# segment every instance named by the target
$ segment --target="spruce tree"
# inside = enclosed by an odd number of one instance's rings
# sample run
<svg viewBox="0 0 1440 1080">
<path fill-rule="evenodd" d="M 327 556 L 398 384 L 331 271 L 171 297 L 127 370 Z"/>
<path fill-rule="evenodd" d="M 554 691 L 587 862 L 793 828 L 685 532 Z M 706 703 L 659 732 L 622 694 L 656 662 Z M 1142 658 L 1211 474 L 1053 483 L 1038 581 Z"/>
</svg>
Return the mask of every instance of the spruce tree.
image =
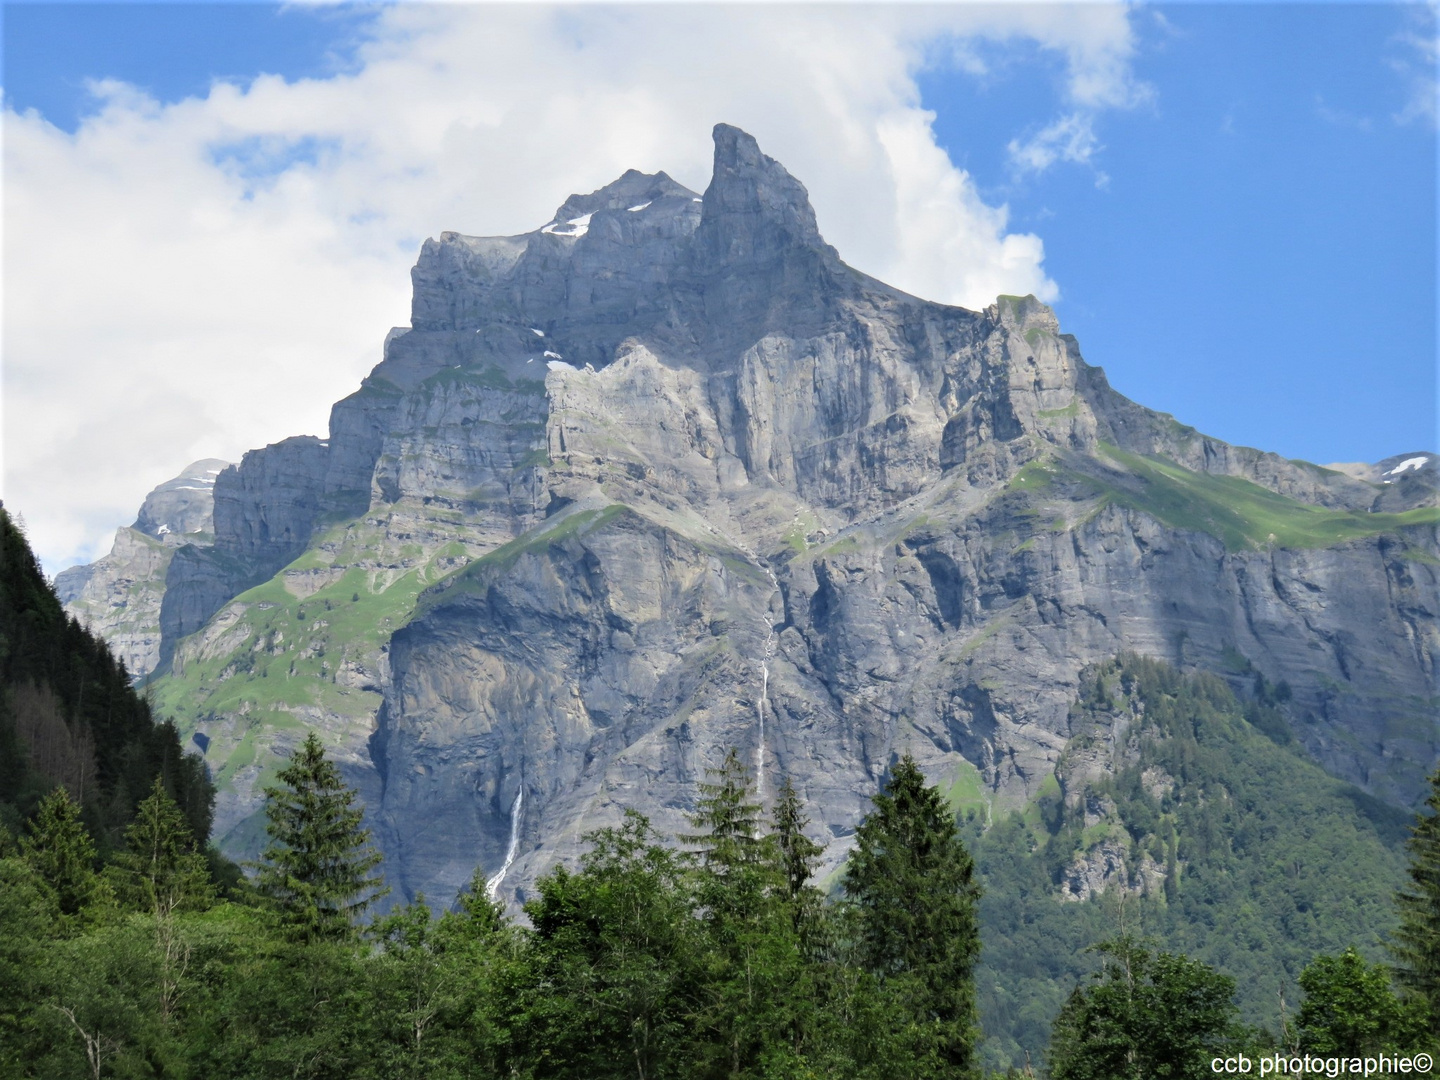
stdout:
<svg viewBox="0 0 1440 1080">
<path fill-rule="evenodd" d="M 197 850 L 196 839 L 184 814 L 157 777 L 149 795 L 137 807 L 135 819 L 126 831 L 126 849 L 115 856 L 109 872 L 121 900 L 140 910 L 151 912 L 162 918 L 185 906 L 203 907 L 212 897 L 207 858 Z"/>
<path fill-rule="evenodd" d="M 41 801 L 35 817 L 28 825 L 28 835 L 21 840 L 22 855 L 52 891 L 63 920 L 73 920 L 87 908 L 109 899 L 109 890 L 94 868 L 96 853 L 94 844 L 80 817 L 80 809 L 63 787 L 58 787 Z"/>
<path fill-rule="evenodd" d="M 1424 804 L 1431 813 L 1419 813 L 1407 845 L 1410 852 L 1409 883 L 1397 894 L 1400 922 L 1392 946 L 1397 982 L 1428 1011 L 1435 1030 L 1440 1031 L 1440 767 L 1430 778 L 1431 790 Z"/>
<path fill-rule="evenodd" d="M 361 827 L 363 809 L 354 805 L 356 793 L 344 784 L 335 765 L 326 759 L 320 739 L 312 731 L 278 776 L 282 786 L 266 788 L 269 846 L 264 850 L 258 876 L 259 889 L 270 898 L 293 933 L 305 941 L 344 938 L 353 934 L 356 920 L 386 892 L 382 875 L 372 873 L 382 860 L 369 846 L 370 833 Z"/>
<path fill-rule="evenodd" d="M 738 751 L 732 746 L 718 769 L 707 770 L 712 780 L 698 785 L 700 793 L 695 813 L 690 816 L 692 826 L 703 831 L 680 838 L 686 842 L 698 845 L 702 866 L 721 877 L 735 874 L 743 867 L 754 867 L 761 860 L 761 846 L 759 838 L 760 805 L 751 801 L 750 773 L 739 757 Z"/>
<path fill-rule="evenodd" d="M 881 983 L 885 997 L 898 1008 L 908 1028 L 908 1052 L 914 1056 L 914 1075 L 955 1078 L 972 1072 L 977 1038 L 974 970 L 979 956 L 978 889 L 973 862 L 958 834 L 954 813 L 936 788 L 928 786 L 916 762 L 907 754 L 895 767 L 884 790 L 873 798 L 874 810 L 859 827 L 843 883 L 858 963 Z"/>
</svg>

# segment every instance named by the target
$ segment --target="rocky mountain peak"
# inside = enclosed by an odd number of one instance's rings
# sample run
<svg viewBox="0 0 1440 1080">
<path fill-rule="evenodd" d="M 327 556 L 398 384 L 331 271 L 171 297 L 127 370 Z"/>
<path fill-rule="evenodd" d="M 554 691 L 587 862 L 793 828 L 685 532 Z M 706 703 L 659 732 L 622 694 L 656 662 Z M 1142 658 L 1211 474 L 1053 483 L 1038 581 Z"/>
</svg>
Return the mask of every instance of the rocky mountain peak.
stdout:
<svg viewBox="0 0 1440 1080">
<path fill-rule="evenodd" d="M 1023 296 L 1001 295 L 991 310 L 996 321 L 1022 334 L 1027 330 L 1037 329 L 1053 334 L 1058 334 L 1060 330 L 1059 322 L 1052 309 L 1032 295 Z"/>
<path fill-rule="evenodd" d="M 914 298 L 847 268 L 822 239 L 805 188 L 738 128 L 716 127 L 714 175 L 702 199 L 661 173 L 628 172 L 601 190 L 565 199 L 553 221 L 516 237 L 440 235 L 419 252 L 411 327 L 388 334 L 380 366 L 332 411 L 329 439 L 291 438 L 248 454 L 214 484 L 214 546 L 170 544 L 136 531 L 72 606 L 125 646 L 131 671 L 160 670 L 159 697 L 223 779 L 216 835 L 234 857 L 254 856 L 267 769 L 309 728 L 319 728 L 362 797 L 398 896 L 452 897 L 481 863 L 507 905 L 628 806 L 679 832 L 707 767 L 733 745 L 764 771 L 767 798 L 788 777 L 812 808 L 828 874 L 839 865 L 887 763 L 904 751 L 986 816 L 1033 802 L 1090 736 L 1071 713 L 1085 670 L 1126 650 L 1225 675 L 1245 694 L 1284 682 L 1290 690 L 1276 736 L 1295 740 L 1333 772 L 1399 804 L 1413 798 L 1437 752 L 1432 696 L 1439 655 L 1434 454 L 1409 453 L 1356 477 L 1221 442 L 1121 397 L 1037 298 L 1004 296 L 982 313 Z"/>
<path fill-rule="evenodd" d="M 638 212 L 654 201 L 667 198 L 697 199 L 697 194 L 674 180 L 665 173 L 647 174 L 631 169 L 609 184 L 589 194 L 573 194 L 558 208 L 551 224 L 557 226 L 572 223 L 575 219 L 606 210 Z"/>
<path fill-rule="evenodd" d="M 791 248 L 820 248 L 833 255 L 822 239 L 806 188 L 776 161 L 761 152 L 753 136 L 728 124 L 717 124 L 713 132 L 715 148 L 712 180 L 704 195 L 703 216 L 697 239 L 709 260 L 722 267 L 749 262 L 767 262 Z"/>
<path fill-rule="evenodd" d="M 186 466 L 179 475 L 159 485 L 147 495 L 133 528 L 152 537 L 181 536 L 212 531 L 214 485 L 217 477 L 230 464 L 220 459 L 202 459 Z"/>
</svg>

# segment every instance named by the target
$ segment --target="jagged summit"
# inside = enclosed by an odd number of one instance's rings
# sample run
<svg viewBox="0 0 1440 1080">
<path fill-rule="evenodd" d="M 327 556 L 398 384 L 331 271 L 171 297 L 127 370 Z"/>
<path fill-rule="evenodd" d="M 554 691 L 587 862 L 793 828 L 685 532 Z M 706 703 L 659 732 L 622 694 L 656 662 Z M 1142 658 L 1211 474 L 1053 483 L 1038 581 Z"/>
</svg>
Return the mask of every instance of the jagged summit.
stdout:
<svg viewBox="0 0 1440 1080">
<path fill-rule="evenodd" d="M 697 241 L 716 267 L 767 259 L 795 246 L 823 248 L 833 254 L 821 237 L 806 188 L 777 162 L 761 152 L 755 138 L 731 125 L 717 124 L 713 133 L 715 148 L 712 180 L 704 195 L 704 212 Z"/>
<path fill-rule="evenodd" d="M 551 222 L 541 228 L 540 232 L 565 232 L 568 225 L 571 235 L 588 226 L 588 219 L 601 210 L 641 213 L 657 200 L 669 199 L 698 201 L 699 195 L 672 179 L 665 173 L 647 174 L 631 169 L 615 181 L 587 195 L 572 194 L 557 210 Z"/>
</svg>

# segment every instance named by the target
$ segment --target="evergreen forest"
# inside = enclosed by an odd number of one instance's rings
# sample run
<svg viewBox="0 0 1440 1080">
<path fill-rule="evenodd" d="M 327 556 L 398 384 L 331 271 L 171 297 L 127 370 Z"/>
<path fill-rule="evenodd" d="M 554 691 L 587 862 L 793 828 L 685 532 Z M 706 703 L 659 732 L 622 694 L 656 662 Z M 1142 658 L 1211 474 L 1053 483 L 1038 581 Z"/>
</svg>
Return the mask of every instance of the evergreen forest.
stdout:
<svg viewBox="0 0 1440 1080">
<path fill-rule="evenodd" d="M 245 875 L 208 846 L 213 789 L 104 646 L 63 614 L 17 526 L 0 510 L 0 987 L 0 1078 L 613 1078 L 974 1078 L 1005 1073 L 1079 1080 L 1213 1077 L 1213 1059 L 1283 1053 L 1353 1057 L 1440 1052 L 1440 771 L 1418 816 L 1402 815 L 1323 773 L 1295 747 L 1281 714 L 1286 690 L 1242 669 L 1251 691 L 1238 697 L 1225 680 L 1123 655 L 1091 672 L 1071 714 L 1074 737 L 1038 800 L 1004 815 L 933 786 L 908 755 L 893 760 L 838 879 L 822 890 L 804 804 L 787 782 L 763 809 L 736 750 L 706 777 L 684 836 L 662 836 L 638 813 L 591 835 L 580 863 L 545 874 L 520 912 L 506 912 L 488 895 L 481 871 L 457 901 L 390 896 L 358 802 L 313 732 L 267 790 L 268 846 Z"/>
</svg>

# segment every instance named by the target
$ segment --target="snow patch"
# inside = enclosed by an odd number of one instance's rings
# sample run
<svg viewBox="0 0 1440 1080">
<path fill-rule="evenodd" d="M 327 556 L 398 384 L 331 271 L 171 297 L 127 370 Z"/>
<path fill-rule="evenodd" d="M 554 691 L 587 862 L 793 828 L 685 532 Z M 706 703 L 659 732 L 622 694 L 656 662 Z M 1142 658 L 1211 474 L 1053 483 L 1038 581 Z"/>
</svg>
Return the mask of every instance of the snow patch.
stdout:
<svg viewBox="0 0 1440 1080">
<path fill-rule="evenodd" d="M 642 211 L 652 203 L 648 201 L 644 203 L 634 206 L 628 208 L 628 212 L 635 212 Z"/>
<path fill-rule="evenodd" d="M 157 531 L 159 535 L 164 535 L 172 532 L 168 525 L 162 524 Z"/>
<path fill-rule="evenodd" d="M 703 198 L 695 197 L 697 198 L 692 198 L 692 202 L 703 202 Z"/>
<path fill-rule="evenodd" d="M 1418 469 L 1423 467 L 1429 460 L 1429 456 L 1416 456 L 1404 460 L 1389 471 L 1388 475 L 1398 475 L 1412 468 Z"/>
<path fill-rule="evenodd" d="M 568 231 L 557 222 L 553 222 L 541 228 L 541 232 L 560 236 L 579 237 L 584 236 L 587 232 L 593 213 L 589 213 L 573 219 L 569 219 L 565 224 L 571 227 Z"/>
<path fill-rule="evenodd" d="M 536 336 L 541 338 L 545 337 L 545 333 L 541 330 L 537 328 L 532 327 L 530 331 L 536 335 Z"/>
<path fill-rule="evenodd" d="M 561 360 L 555 360 L 553 359 L 548 361 L 548 369 L 554 371 L 578 371 L 579 369 Z"/>
<path fill-rule="evenodd" d="M 546 350 L 543 355 L 547 358 L 563 359 L 562 355 L 555 352 Z"/>
</svg>

